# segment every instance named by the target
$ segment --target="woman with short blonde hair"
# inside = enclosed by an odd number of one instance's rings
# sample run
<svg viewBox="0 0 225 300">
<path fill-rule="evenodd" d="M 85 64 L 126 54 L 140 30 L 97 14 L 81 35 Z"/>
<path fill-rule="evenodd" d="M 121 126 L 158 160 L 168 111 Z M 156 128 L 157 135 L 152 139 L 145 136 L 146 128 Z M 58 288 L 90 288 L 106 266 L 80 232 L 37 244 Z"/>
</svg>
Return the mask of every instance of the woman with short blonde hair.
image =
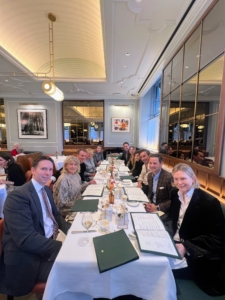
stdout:
<svg viewBox="0 0 225 300">
<path fill-rule="evenodd" d="M 193 179 L 193 186 L 191 187 L 195 188 L 199 188 L 200 187 L 196 176 L 192 168 L 188 165 L 183 163 L 178 163 L 180 164 L 175 165 L 172 171 L 172 176 L 175 172 L 180 171 L 182 171 L 186 173 L 187 175 Z"/>
<path fill-rule="evenodd" d="M 82 185 L 81 178 L 79 174 L 80 170 L 80 162 L 78 158 L 74 156 L 68 156 L 65 161 L 63 169 L 60 176 L 56 182 L 53 187 L 53 196 L 58 209 L 62 216 L 65 217 L 70 213 L 71 208 L 76 200 L 81 199 L 81 193 L 83 192 L 87 185 Z"/>
<path fill-rule="evenodd" d="M 220 203 L 217 199 L 199 188 L 199 184 L 195 174 L 191 167 L 185 163 L 180 163 L 173 168 L 172 172 L 175 188 L 171 193 L 171 206 L 170 217 L 166 221 L 169 225 L 167 229 L 171 234 L 176 244 L 177 250 L 183 260 L 178 264 L 174 265 L 173 275 L 177 278 L 192 278 L 202 290 L 209 295 L 219 295 L 224 288 L 225 274 L 222 269 L 224 254 L 223 250 L 224 244 L 224 218 Z"/>
</svg>

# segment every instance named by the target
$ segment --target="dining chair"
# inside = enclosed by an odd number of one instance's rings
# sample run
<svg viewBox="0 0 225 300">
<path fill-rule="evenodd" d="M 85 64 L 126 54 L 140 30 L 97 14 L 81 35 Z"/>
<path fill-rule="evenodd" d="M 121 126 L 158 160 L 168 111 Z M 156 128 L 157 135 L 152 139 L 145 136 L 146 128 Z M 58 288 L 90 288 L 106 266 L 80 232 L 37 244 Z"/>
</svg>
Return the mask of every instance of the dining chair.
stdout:
<svg viewBox="0 0 225 300">
<path fill-rule="evenodd" d="M 45 289 L 46 283 L 44 282 L 37 282 L 34 287 L 32 291 L 32 293 L 39 294 L 43 294 Z M 2 252 L 2 240 L 4 224 L 4 218 L 0 219 L 0 256 Z M 14 300 L 14 296 L 8 295 L 7 296 L 7 300 Z"/>
<path fill-rule="evenodd" d="M 32 175 L 31 170 L 28 170 L 25 175 L 26 182 L 28 182 L 32 179 Z"/>
<path fill-rule="evenodd" d="M 29 169 L 30 171 L 33 163 L 33 158 L 29 157 L 27 158 L 28 160 Z"/>
</svg>

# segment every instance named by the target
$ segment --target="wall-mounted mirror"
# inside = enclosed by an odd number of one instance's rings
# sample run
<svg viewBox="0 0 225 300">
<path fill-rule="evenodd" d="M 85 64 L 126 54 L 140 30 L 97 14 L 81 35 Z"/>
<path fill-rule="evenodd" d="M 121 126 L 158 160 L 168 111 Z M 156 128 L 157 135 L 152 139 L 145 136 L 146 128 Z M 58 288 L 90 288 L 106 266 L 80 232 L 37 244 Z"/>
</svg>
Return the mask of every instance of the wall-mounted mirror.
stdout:
<svg viewBox="0 0 225 300">
<path fill-rule="evenodd" d="M 168 147 L 166 151 L 167 155 L 186 160 L 193 163 L 212 169 L 216 166 L 215 172 L 218 173 L 221 154 L 222 143 L 218 136 L 223 134 L 221 126 L 219 129 L 218 124 L 224 122 L 224 117 L 220 111 L 224 104 L 222 104 L 221 90 L 224 66 L 224 56 L 225 40 L 217 37 L 225 35 L 221 33 L 221 25 L 225 19 L 224 15 L 220 13 L 225 7 L 224 1 L 219 1 L 195 30 L 187 40 L 164 70 L 163 75 L 163 84 L 161 106 L 160 143 L 167 143 Z M 219 47 L 213 47 L 213 53 L 208 52 L 208 44 L 215 40 L 219 42 Z"/>
<path fill-rule="evenodd" d="M 63 107 L 64 141 L 64 145 L 95 145 L 103 142 L 104 129 L 103 126 L 103 121 L 104 101 L 70 101 L 66 100 L 68 101 L 63 101 Z"/>
</svg>

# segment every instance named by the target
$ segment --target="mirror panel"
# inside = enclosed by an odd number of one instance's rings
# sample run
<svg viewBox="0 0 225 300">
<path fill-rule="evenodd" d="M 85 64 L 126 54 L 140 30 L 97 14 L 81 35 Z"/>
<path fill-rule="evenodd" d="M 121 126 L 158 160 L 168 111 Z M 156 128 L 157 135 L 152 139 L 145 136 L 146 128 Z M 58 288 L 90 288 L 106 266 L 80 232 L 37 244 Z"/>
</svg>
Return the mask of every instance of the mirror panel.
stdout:
<svg viewBox="0 0 225 300">
<path fill-rule="evenodd" d="M 190 37 L 185 44 L 184 57 L 183 79 L 183 81 L 185 81 L 191 77 L 195 74 L 196 74 L 198 67 L 198 63 L 200 52 L 199 54 L 200 42 L 200 26 L 198 26 L 198 27 Z"/>
<path fill-rule="evenodd" d="M 170 93 L 162 99 L 161 122 L 161 129 L 160 133 L 164 136 L 159 138 L 161 143 L 165 141 L 168 136 L 168 146 L 173 148 L 168 154 L 178 158 L 182 154 L 185 154 L 181 157 L 205 167 L 213 169 L 215 164 L 215 174 L 219 174 L 220 168 L 220 160 L 223 141 L 221 137 L 224 133 L 222 131 L 224 119 L 223 112 L 224 106 L 221 95 L 222 79 L 225 78 L 224 66 L 225 33 L 222 29 L 225 17 L 223 13 L 225 9 L 225 1 L 219 0 L 206 17 L 188 39 L 184 44 L 184 52 L 181 48 L 171 61 L 165 70 L 163 77 L 170 85 Z M 182 68 L 183 78 L 179 82 L 179 73 Z M 195 151 L 200 152 L 199 156 L 201 161 L 199 162 Z M 172 71 L 170 77 L 169 67 L 172 62 Z M 202 39 L 202 44 L 200 48 L 200 39 Z M 222 125 L 218 129 L 218 123 Z M 182 60 L 184 61 L 184 65 L 182 66 Z M 218 160 L 215 161 L 215 155 Z M 167 111 L 168 117 L 165 116 Z M 168 124 L 167 128 L 167 120 L 169 120 Z M 166 128 L 169 132 L 165 132 Z M 165 91 L 168 93 L 169 89 Z"/>
<path fill-rule="evenodd" d="M 64 145 L 86 145 L 97 144 L 103 141 L 103 111 L 104 101 L 63 101 L 63 110 L 64 132 Z"/>
<path fill-rule="evenodd" d="M 171 63 L 165 68 L 164 72 L 163 83 L 163 91 L 162 96 L 163 98 L 170 93 L 171 77 Z"/>
<path fill-rule="evenodd" d="M 175 90 L 179 85 L 180 87 L 181 81 L 182 72 L 183 62 L 183 46 L 179 51 L 174 58 L 172 62 L 172 74 L 171 87 L 171 91 Z"/>
<path fill-rule="evenodd" d="M 225 16 L 224 11 L 225 13 L 225 1 L 223 0 L 217 3 L 209 13 L 203 21 L 202 44 L 201 56 L 200 67 L 201 69 L 211 61 L 213 60 L 224 51 L 225 45 L 225 32 L 224 28 Z"/>
</svg>

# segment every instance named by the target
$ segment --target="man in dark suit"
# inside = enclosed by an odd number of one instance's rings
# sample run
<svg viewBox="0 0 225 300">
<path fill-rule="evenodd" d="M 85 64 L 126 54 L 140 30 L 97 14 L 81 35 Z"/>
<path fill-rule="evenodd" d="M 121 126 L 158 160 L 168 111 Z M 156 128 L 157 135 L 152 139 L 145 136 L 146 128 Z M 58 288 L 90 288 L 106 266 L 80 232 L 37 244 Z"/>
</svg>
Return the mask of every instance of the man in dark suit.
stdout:
<svg viewBox="0 0 225 300">
<path fill-rule="evenodd" d="M 44 185 L 49 181 L 53 171 L 53 160 L 47 156 L 42 156 L 35 160 L 31 169 L 32 173 L 32 180 L 9 194 L 6 200 L 4 208 L 4 229 L 2 242 L 3 246 L 3 255 L 1 255 L 0 293 L 15 296 L 21 296 L 31 292 L 36 282 L 46 282 L 47 278 L 58 253 L 63 243 L 56 240 L 58 229 L 59 227 L 66 233 L 70 226 L 62 217 L 57 210 L 50 189 Z"/>
<path fill-rule="evenodd" d="M 149 188 L 148 197 L 150 199 L 150 203 L 145 204 L 146 211 L 150 212 L 159 211 L 168 212 L 170 208 L 171 200 L 170 202 L 171 196 L 171 192 L 173 188 L 172 185 L 172 174 L 166 170 L 162 169 L 163 161 L 162 156 L 159 154 L 151 154 L 150 157 L 149 162 L 149 166 L 150 172 L 148 175 L 148 184 Z"/>
<path fill-rule="evenodd" d="M 129 151 L 129 144 L 128 142 L 124 142 L 123 145 L 123 153 L 121 157 L 121 159 L 122 161 L 123 159 L 126 166 L 129 160 L 131 155 Z"/>
</svg>

